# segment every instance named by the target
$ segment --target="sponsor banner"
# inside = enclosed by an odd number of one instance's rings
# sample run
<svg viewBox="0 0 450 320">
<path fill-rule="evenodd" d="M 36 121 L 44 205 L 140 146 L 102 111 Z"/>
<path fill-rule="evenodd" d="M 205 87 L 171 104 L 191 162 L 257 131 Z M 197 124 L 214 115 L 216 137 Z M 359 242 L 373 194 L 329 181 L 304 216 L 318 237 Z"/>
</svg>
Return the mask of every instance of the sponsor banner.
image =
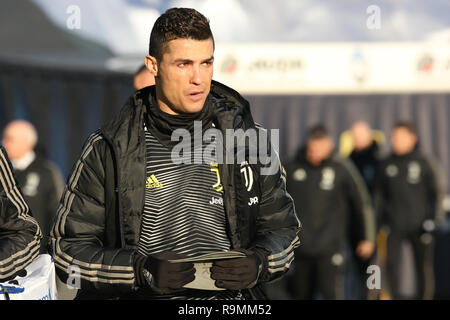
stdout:
<svg viewBox="0 0 450 320">
<path fill-rule="evenodd" d="M 288 44 L 284 43 L 244 44 L 233 44 L 216 46 L 214 79 L 224 83 L 245 94 L 279 94 L 362 93 L 429 92 L 450 92 L 450 45 L 431 43 L 348 43 Z"/>
</svg>

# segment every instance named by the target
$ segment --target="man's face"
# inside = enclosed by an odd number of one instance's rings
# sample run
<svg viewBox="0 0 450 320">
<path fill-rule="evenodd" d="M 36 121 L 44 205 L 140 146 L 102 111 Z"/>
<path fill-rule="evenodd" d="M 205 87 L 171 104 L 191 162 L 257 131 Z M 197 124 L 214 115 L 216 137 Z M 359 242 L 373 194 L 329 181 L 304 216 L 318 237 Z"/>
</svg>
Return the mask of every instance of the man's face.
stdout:
<svg viewBox="0 0 450 320">
<path fill-rule="evenodd" d="M 307 159 L 312 165 L 317 166 L 324 160 L 328 158 L 333 151 L 334 145 L 333 141 L 329 138 L 325 137 L 325 138 L 310 139 L 307 144 Z"/>
<path fill-rule="evenodd" d="M 19 124 L 9 124 L 5 129 L 3 133 L 2 145 L 3 145 L 10 159 L 14 160 L 22 158 L 27 152 L 31 151 L 33 147 L 27 136 L 25 132 L 26 128 Z"/>
<path fill-rule="evenodd" d="M 417 142 L 417 136 L 411 132 L 407 128 L 400 127 L 393 130 L 391 138 L 391 141 L 394 153 L 397 155 L 402 155 L 410 153 L 414 148 Z"/>
<path fill-rule="evenodd" d="M 352 126 L 351 131 L 353 137 L 354 143 L 354 148 L 358 151 L 363 150 L 371 145 L 373 141 L 372 133 L 371 129 L 366 123 L 362 122 L 357 122 Z"/>
<path fill-rule="evenodd" d="M 161 59 L 157 64 L 157 69 L 156 86 L 158 103 L 161 110 L 167 113 L 175 115 L 182 113 L 195 113 L 201 110 L 209 93 L 213 74 L 214 47 L 212 39 L 204 40 L 180 39 L 175 39 L 167 43 L 167 47 Z"/>
</svg>

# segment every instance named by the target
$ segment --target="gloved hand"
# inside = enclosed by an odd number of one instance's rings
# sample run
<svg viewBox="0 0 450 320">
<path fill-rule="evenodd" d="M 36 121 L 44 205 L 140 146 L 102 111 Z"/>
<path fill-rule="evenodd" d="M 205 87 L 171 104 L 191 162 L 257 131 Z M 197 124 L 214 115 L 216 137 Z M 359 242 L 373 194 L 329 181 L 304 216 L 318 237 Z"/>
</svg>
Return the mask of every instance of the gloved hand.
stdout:
<svg viewBox="0 0 450 320">
<path fill-rule="evenodd" d="M 134 257 L 134 269 L 136 277 L 136 282 L 139 287 L 150 287 L 162 294 L 167 294 L 175 292 L 182 288 L 185 285 L 191 282 L 195 279 L 195 271 L 193 263 L 172 263 L 167 260 L 185 258 L 186 256 L 167 251 L 147 257 L 136 253 Z M 151 279 L 147 276 L 146 278 L 146 273 L 149 273 Z M 148 278 L 151 281 L 147 281 Z"/>
<path fill-rule="evenodd" d="M 233 290 L 239 290 L 253 287 L 261 276 L 267 271 L 267 261 L 268 251 L 260 248 L 255 248 L 251 250 L 241 249 L 233 250 L 245 253 L 247 257 L 215 261 L 211 269 L 211 279 L 216 280 L 215 285 L 218 287 Z"/>
</svg>

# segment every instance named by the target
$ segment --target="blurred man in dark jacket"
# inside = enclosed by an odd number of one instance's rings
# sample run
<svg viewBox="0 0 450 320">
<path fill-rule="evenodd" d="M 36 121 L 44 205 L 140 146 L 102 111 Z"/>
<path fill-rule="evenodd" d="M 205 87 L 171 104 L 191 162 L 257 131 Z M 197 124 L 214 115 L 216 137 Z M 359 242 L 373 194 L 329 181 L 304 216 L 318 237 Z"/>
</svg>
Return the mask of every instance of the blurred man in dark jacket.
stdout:
<svg viewBox="0 0 450 320">
<path fill-rule="evenodd" d="M 433 275 L 425 272 L 425 263 L 431 264 L 431 259 L 426 259 L 426 254 L 431 252 L 433 239 L 432 233 L 443 216 L 442 200 L 443 196 L 443 186 L 437 164 L 432 158 L 422 153 L 417 147 L 418 139 L 414 125 L 408 122 L 398 122 L 392 132 L 391 140 L 393 152 L 388 158 L 381 163 L 377 178 L 375 194 L 375 204 L 381 225 L 387 226 L 389 230 L 388 240 L 387 269 L 392 299 L 399 299 L 410 298 L 421 299 L 425 296 L 430 297 L 433 285 Z M 401 293 L 400 286 L 401 273 L 400 269 L 402 241 L 408 241 L 413 249 L 417 288 L 416 296 L 406 297 Z M 427 266 L 432 271 L 432 266 Z"/>
<path fill-rule="evenodd" d="M 288 173 L 287 187 L 295 202 L 298 214 L 304 229 L 301 239 L 303 245 L 296 250 L 293 277 L 290 286 L 296 299 L 313 299 L 319 292 L 324 299 L 344 299 L 344 285 L 343 281 L 345 261 L 345 251 L 348 240 L 348 228 L 349 214 L 359 215 L 358 219 L 361 237 L 355 252 L 364 259 L 368 259 L 372 254 L 374 249 L 375 233 L 374 215 L 370 198 L 363 180 L 354 166 L 350 161 L 334 153 L 334 144 L 326 129 L 322 126 L 316 126 L 310 130 L 306 148 L 301 148 L 297 155 L 286 167 Z"/>
<path fill-rule="evenodd" d="M 366 185 L 370 195 L 372 198 L 377 169 L 380 161 L 379 146 L 378 142 L 375 140 L 373 131 L 368 123 L 364 121 L 357 121 L 352 126 L 350 130 L 353 142 L 353 150 L 349 156 L 361 175 Z M 351 298 L 356 299 L 366 299 L 368 291 L 366 283 L 367 275 L 367 270 L 373 257 L 368 259 L 364 259 L 357 255 L 355 251 L 357 247 L 362 231 L 358 226 L 358 222 L 355 215 L 350 215 L 350 226 L 349 230 L 350 236 L 350 245 L 352 249 L 352 264 L 350 270 L 355 270 L 349 274 L 351 283 Z"/>
<path fill-rule="evenodd" d="M 9 123 L 4 130 L 2 142 L 6 150 L 14 168 L 18 184 L 22 190 L 24 196 L 31 209 L 33 216 L 38 222 L 40 226 L 44 237 L 41 244 L 41 253 L 47 253 L 48 238 L 51 226 L 57 211 L 59 200 L 63 192 L 64 184 L 62 175 L 58 167 L 52 162 L 48 160 L 42 155 L 34 151 L 38 138 L 36 130 L 30 122 L 22 120 L 16 120 Z"/>
<path fill-rule="evenodd" d="M 379 148 L 379 144 L 375 139 L 371 127 L 367 122 L 361 121 L 356 121 L 351 128 L 351 133 L 353 138 L 354 146 L 353 150 L 349 157 L 353 162 L 357 168 L 365 182 L 369 192 L 372 194 L 374 189 L 376 172 L 380 159 Z"/>
</svg>

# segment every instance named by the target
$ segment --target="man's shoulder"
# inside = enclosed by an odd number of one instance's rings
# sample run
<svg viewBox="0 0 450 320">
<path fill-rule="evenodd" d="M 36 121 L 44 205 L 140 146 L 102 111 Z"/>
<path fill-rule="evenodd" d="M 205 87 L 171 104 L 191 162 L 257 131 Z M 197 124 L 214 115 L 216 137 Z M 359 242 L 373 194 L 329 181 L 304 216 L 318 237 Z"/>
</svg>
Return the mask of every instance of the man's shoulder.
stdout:
<svg viewBox="0 0 450 320">
<path fill-rule="evenodd" d="M 84 148 L 89 147 L 102 145 L 106 143 L 104 134 L 102 130 L 103 129 L 98 129 L 93 132 L 89 134 L 85 141 L 84 146 Z"/>
<path fill-rule="evenodd" d="M 109 121 L 102 125 L 98 131 L 105 137 L 112 138 L 130 131 L 130 129 L 143 124 L 143 115 L 146 109 L 146 105 L 151 91 L 151 87 L 146 87 L 133 93 L 125 102 L 122 107 Z M 97 131 L 92 134 L 95 135 Z"/>
<path fill-rule="evenodd" d="M 85 140 L 84 144 L 81 151 L 80 158 L 81 160 L 85 160 L 87 158 L 96 157 L 101 154 L 103 154 L 110 149 L 110 145 L 104 135 L 101 129 L 98 129 L 90 134 Z"/>
<path fill-rule="evenodd" d="M 216 108 L 220 109 L 231 110 L 229 109 L 235 110 L 239 110 L 245 113 L 250 114 L 250 110 L 249 103 L 245 98 L 241 96 L 241 94 L 232 88 L 225 85 L 217 81 L 213 80 L 211 84 L 210 95 L 215 99 Z"/>
<path fill-rule="evenodd" d="M 421 150 L 417 150 L 414 154 L 414 158 L 418 159 L 416 160 L 429 161 L 435 161 L 436 158 L 431 154 L 425 152 Z"/>
<path fill-rule="evenodd" d="M 219 96 L 233 100 L 240 103 L 246 103 L 247 101 L 246 99 L 242 97 L 240 93 L 234 89 L 220 82 L 213 80 L 212 79 L 210 92 L 214 95 Z"/>
<path fill-rule="evenodd" d="M 417 156 L 417 161 L 421 163 L 425 166 L 431 170 L 438 171 L 440 171 L 439 162 L 437 158 L 434 155 L 423 152 L 419 152 Z"/>
</svg>

